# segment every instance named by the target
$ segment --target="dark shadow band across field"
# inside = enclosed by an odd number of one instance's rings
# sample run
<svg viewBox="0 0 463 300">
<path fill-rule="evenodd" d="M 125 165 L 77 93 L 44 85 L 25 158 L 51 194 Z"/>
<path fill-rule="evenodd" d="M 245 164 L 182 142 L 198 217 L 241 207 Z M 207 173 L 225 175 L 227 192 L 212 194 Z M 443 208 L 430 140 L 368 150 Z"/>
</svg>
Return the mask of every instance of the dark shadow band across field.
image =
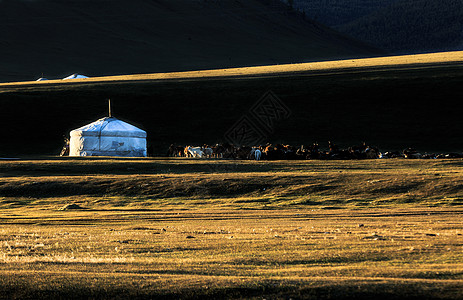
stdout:
<svg viewBox="0 0 463 300">
<path fill-rule="evenodd" d="M 139 299 L 249 299 L 276 298 L 309 299 L 360 299 L 364 300 L 375 299 L 383 300 L 398 299 L 416 300 L 421 299 L 452 299 L 451 291 L 455 292 L 461 288 L 460 284 L 451 282 L 439 284 L 439 288 L 435 288 L 435 281 L 402 280 L 401 284 L 379 279 L 357 279 L 344 280 L 336 279 L 337 284 L 333 285 L 329 278 L 308 278 L 304 280 L 285 282 L 269 279 L 258 283 L 246 282 L 240 287 L 218 287 L 213 284 L 214 280 L 220 281 L 212 276 L 208 281 L 203 282 L 206 288 L 202 290 L 191 288 L 174 288 L 170 291 L 156 289 L 158 285 L 155 278 L 160 275 L 151 275 L 143 274 L 150 288 L 134 289 L 130 284 L 111 286 L 110 281 L 118 282 L 121 278 L 115 277 L 106 278 L 106 285 L 88 289 L 85 285 L 90 285 L 92 278 L 75 278 L 74 280 L 81 280 L 79 284 L 61 287 L 57 281 L 51 286 L 51 290 L 45 292 L 28 284 L 31 278 L 28 276 L 14 277 L 18 282 L 10 285 L 8 281 L 1 289 L 3 300 L 18 297 L 25 299 L 59 298 L 74 299 L 90 298 L 95 299 L 120 299 L 124 298 Z M 52 280 L 49 276 L 44 276 L 47 280 Z M 136 279 L 130 278 L 129 280 L 136 281 Z M 304 287 L 300 288 L 301 282 Z M 239 277 L 235 281 L 240 281 Z"/>
</svg>

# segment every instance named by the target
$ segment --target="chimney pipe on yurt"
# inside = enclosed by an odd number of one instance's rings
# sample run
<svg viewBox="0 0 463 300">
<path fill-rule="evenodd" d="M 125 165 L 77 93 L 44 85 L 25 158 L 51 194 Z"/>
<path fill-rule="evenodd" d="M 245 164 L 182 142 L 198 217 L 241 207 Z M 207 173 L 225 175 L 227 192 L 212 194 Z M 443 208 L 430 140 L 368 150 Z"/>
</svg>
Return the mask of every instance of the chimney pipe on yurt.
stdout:
<svg viewBox="0 0 463 300">
<path fill-rule="evenodd" d="M 112 116 L 111 105 L 110 99 L 108 99 L 108 110 L 109 116 L 100 119 L 94 122 L 74 130 L 70 131 L 70 156 L 113 156 L 136 157 L 147 157 L 146 136 L 146 132 L 130 124 L 120 120 Z"/>
</svg>

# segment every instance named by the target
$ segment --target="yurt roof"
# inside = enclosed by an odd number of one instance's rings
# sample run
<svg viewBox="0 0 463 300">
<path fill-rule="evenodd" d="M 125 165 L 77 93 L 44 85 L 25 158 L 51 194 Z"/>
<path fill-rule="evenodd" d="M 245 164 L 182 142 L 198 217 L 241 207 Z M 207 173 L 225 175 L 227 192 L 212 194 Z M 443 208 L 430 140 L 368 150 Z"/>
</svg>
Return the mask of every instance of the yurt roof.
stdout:
<svg viewBox="0 0 463 300">
<path fill-rule="evenodd" d="M 67 77 L 63 78 L 63 80 L 75 79 L 88 78 L 87 76 L 79 74 L 73 74 Z"/>
<path fill-rule="evenodd" d="M 105 117 L 94 122 L 71 131 L 70 136 L 103 136 L 126 137 L 133 137 L 146 138 L 146 132 L 130 124 L 120 120 L 114 117 Z"/>
</svg>

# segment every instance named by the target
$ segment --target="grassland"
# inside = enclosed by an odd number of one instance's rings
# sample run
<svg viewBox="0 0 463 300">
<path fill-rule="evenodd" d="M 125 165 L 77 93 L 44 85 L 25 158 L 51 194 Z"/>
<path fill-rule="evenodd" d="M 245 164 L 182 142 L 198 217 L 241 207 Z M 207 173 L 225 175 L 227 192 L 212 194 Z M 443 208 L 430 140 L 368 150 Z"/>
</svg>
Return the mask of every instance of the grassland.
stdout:
<svg viewBox="0 0 463 300">
<path fill-rule="evenodd" d="M 461 299 L 463 287 L 463 214 L 463 160 L 282 161 L 266 162 L 215 160 L 156 159 L 80 159 L 45 157 L 38 160 L 0 160 L 0 298 L 188 298 L 219 297 L 335 299 Z M 223 70 L 145 78 L 114 78 L 104 82 L 79 81 L 1 86 L 0 95 L 1 155 L 16 156 L 59 153 L 63 134 L 106 114 L 106 98 L 112 98 L 116 116 L 140 123 L 148 132 L 148 140 L 159 154 L 164 154 L 170 143 L 213 143 L 223 141 L 223 134 L 270 88 L 292 111 L 291 117 L 275 127 L 268 141 L 304 144 L 332 140 L 343 146 L 366 141 L 385 150 L 416 146 L 419 150 L 462 151 L 461 114 L 457 108 L 463 95 L 460 53 L 442 55 L 434 61 L 402 61 L 394 65 L 386 58 L 369 66 L 345 61 L 345 65 L 311 65 L 228 71 Z M 70 204 L 80 205 L 81 210 L 61 209 Z"/>
<path fill-rule="evenodd" d="M 0 298 L 195 298 L 216 297 L 237 298 L 370 299 L 461 299 L 463 295 L 463 208 L 463 160 L 300 161 L 252 162 L 248 161 L 163 159 L 48 159 L 38 160 L 0 161 Z M 83 208 L 62 210 L 67 204 L 76 204 Z"/>
<path fill-rule="evenodd" d="M 404 159 L 352 161 L 261 161 L 162 159 L 120 159 L 116 160 L 98 159 L 64 159 L 5 161 L 0 161 L 0 184 L 1 208 L 11 208 L 25 204 L 56 209 L 69 202 L 74 202 L 93 209 L 104 209 L 106 204 L 136 209 L 197 208 L 220 208 L 269 209 L 283 207 L 346 207 L 353 208 L 403 205 L 463 205 L 463 160 L 423 160 L 418 162 Z"/>
<path fill-rule="evenodd" d="M 135 81 L 158 80 L 175 79 L 179 80 L 192 79 L 201 79 L 226 77 L 246 77 L 250 76 L 281 75 L 303 72 L 312 72 L 343 71 L 353 69 L 383 68 L 387 67 L 391 68 L 398 67 L 417 67 L 429 65 L 456 63 L 463 63 L 463 51 L 453 51 L 451 52 L 442 52 L 422 54 L 392 56 L 342 60 L 273 65 L 207 70 L 147 74 L 124 75 L 77 79 L 70 81 L 57 80 L 37 81 L 20 82 L 0 83 L 0 88 L 4 87 L 39 86 L 62 85 L 70 85 L 78 83 L 86 83 L 123 81 L 126 82 Z"/>
</svg>

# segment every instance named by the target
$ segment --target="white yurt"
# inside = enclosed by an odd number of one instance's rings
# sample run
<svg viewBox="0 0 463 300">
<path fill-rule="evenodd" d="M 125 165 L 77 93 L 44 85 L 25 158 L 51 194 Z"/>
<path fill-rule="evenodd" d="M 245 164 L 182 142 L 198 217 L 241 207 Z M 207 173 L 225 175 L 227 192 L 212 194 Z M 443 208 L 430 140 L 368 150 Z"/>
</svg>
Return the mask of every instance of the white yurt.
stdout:
<svg viewBox="0 0 463 300">
<path fill-rule="evenodd" d="M 84 75 L 78 74 L 73 74 L 68 76 L 64 78 L 63 79 L 63 80 L 78 79 L 90 78 Z"/>
<path fill-rule="evenodd" d="M 70 156 L 113 156 L 136 157 L 147 157 L 146 138 L 146 132 L 132 125 L 113 117 L 105 117 L 92 123 L 71 131 L 70 134 Z"/>
</svg>

